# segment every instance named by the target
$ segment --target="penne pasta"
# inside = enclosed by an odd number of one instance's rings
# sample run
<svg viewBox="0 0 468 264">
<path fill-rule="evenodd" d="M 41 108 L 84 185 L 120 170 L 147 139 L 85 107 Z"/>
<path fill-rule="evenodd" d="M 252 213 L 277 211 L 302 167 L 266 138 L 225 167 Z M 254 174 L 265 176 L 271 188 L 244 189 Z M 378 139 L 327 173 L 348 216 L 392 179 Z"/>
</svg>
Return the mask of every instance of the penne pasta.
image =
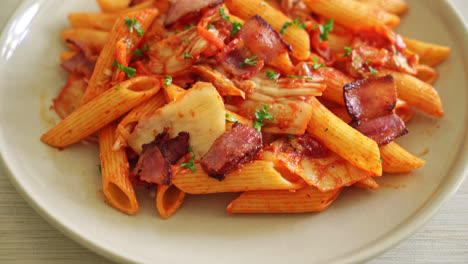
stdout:
<svg viewBox="0 0 468 264">
<path fill-rule="evenodd" d="M 162 219 L 167 219 L 178 210 L 182 203 L 186 194 L 173 185 L 169 186 L 165 185 L 158 185 L 157 190 L 156 203 L 156 207 Z"/>
<path fill-rule="evenodd" d="M 341 25 L 354 30 L 363 29 L 367 29 L 375 27 L 383 27 L 387 26 L 391 28 L 396 27 L 400 22 L 399 17 L 380 9 L 376 9 L 354 0 L 304 0 L 304 2 L 310 10 L 322 16 L 334 19 L 336 23 L 341 24 Z"/>
<path fill-rule="evenodd" d="M 225 3 L 233 14 L 238 16 L 243 19 L 246 19 L 255 15 L 259 15 L 277 31 L 280 32 L 286 22 L 292 23 L 292 20 L 285 15 L 284 14 L 268 4 L 260 0 L 227 0 Z M 305 30 L 295 26 L 290 26 L 284 31 L 283 38 L 292 46 L 293 50 L 291 54 L 295 58 L 304 60 L 308 58 L 310 53 L 310 38 Z"/>
<path fill-rule="evenodd" d="M 396 143 L 392 142 L 388 144 L 380 147 L 382 158 L 382 167 L 384 172 L 393 173 L 406 173 L 410 172 L 415 169 L 419 168 L 425 164 L 425 161 L 421 159 L 414 156 L 405 150 Z"/>
<path fill-rule="evenodd" d="M 113 64 L 117 50 L 117 42 L 125 43 L 127 49 L 126 54 L 126 62 L 130 61 L 133 52 L 138 46 L 142 38 L 134 29 L 132 34 L 127 26 L 124 18 L 135 18 L 139 23 L 143 31 L 147 30 L 155 18 L 158 13 L 156 9 L 148 9 L 134 13 L 128 14 L 117 19 L 111 31 L 107 42 L 102 50 L 96 63 L 94 71 L 89 82 L 88 87 L 82 99 L 83 104 L 88 102 L 106 90 L 111 86 L 110 82 L 112 77 L 111 72 L 112 74 Z"/>
<path fill-rule="evenodd" d="M 181 97 L 186 93 L 186 90 L 176 85 L 172 84 L 167 86 L 163 84 L 163 92 L 167 103 L 169 103 L 175 101 Z"/>
<path fill-rule="evenodd" d="M 445 46 L 429 43 L 404 37 L 403 39 L 407 47 L 407 49 L 415 53 L 419 56 L 420 60 L 418 61 L 422 64 L 425 64 L 429 66 L 434 66 L 438 64 L 444 60 L 451 52 L 450 48 Z"/>
<path fill-rule="evenodd" d="M 158 92 L 160 88 L 159 80 L 151 77 L 136 77 L 120 84 L 102 94 L 95 99 L 84 105 L 72 113 L 64 119 L 57 125 L 44 134 L 40 139 L 45 143 L 55 147 L 64 147 L 77 142 L 83 139 L 97 131 L 122 115 L 137 105 L 148 99 Z"/>
<path fill-rule="evenodd" d="M 395 84 L 397 89 L 398 97 L 405 101 L 412 106 L 430 115 L 437 117 L 443 117 L 444 113 L 442 108 L 442 104 L 439 96 L 437 92 L 434 87 L 429 84 L 422 81 L 408 74 L 398 72 L 389 70 L 383 70 L 382 72 L 386 74 L 391 74 L 395 80 Z"/>
<path fill-rule="evenodd" d="M 97 0 L 97 2 L 99 6 L 103 12 L 114 12 L 123 10 L 129 7 L 129 6 L 132 1 L 133 0 Z"/>
<path fill-rule="evenodd" d="M 258 160 L 246 165 L 240 170 L 227 174 L 224 180 L 220 181 L 209 176 L 202 168 L 200 164 L 195 163 L 196 170 L 193 172 L 187 169 L 183 169 L 179 164 L 172 167 L 173 175 L 172 180 L 173 184 L 183 191 L 190 194 L 203 194 L 229 192 L 239 192 L 251 190 L 294 190 L 300 188 L 300 185 L 293 183 L 282 177 L 280 173 L 274 169 L 272 162 Z"/>
<path fill-rule="evenodd" d="M 78 51 L 73 51 L 75 50 L 71 51 L 66 51 L 61 53 L 60 58 L 61 63 L 62 63 L 67 60 L 71 58 L 77 54 L 79 52 Z"/>
<path fill-rule="evenodd" d="M 398 15 L 400 15 L 408 11 L 409 6 L 406 2 L 405 0 L 360 0 L 360 2 L 364 3 L 370 6 L 378 9 L 382 9 L 388 12 Z"/>
<path fill-rule="evenodd" d="M 112 146 L 115 139 L 115 132 L 116 124 L 114 123 L 106 126 L 99 131 L 99 143 L 103 191 L 105 196 L 111 205 L 118 210 L 127 214 L 132 215 L 138 211 L 139 206 L 135 194 L 133 186 L 129 178 L 129 164 L 125 150 L 112 151 Z"/>
<path fill-rule="evenodd" d="M 421 64 L 416 65 L 417 71 L 416 77 L 422 81 L 427 83 L 432 84 L 438 79 L 439 75 L 439 74 L 436 69 L 433 68 L 427 65 Z"/>
<path fill-rule="evenodd" d="M 379 188 L 379 186 L 372 177 L 368 177 L 364 179 L 359 181 L 352 185 L 354 187 L 364 189 L 371 189 L 375 190 Z"/>
<path fill-rule="evenodd" d="M 328 148 L 342 157 L 358 168 L 370 172 L 375 176 L 382 176 L 382 167 L 380 161 L 380 153 L 376 142 L 358 132 L 332 113 L 317 100 L 311 100 L 312 110 L 312 117 L 307 127 L 307 131 L 321 140 Z"/>
<path fill-rule="evenodd" d="M 414 112 L 411 106 L 406 102 L 400 99 L 397 99 L 397 101 L 396 105 L 394 109 L 395 114 L 396 114 L 406 123 L 410 120 L 411 120 L 414 114 Z"/>
<path fill-rule="evenodd" d="M 335 69 L 331 68 L 326 69 L 322 69 L 320 73 L 324 77 L 327 88 L 322 92 L 322 96 L 328 100 L 339 104 L 344 106 L 343 90 L 343 86 L 354 81 L 354 79 Z"/>
<path fill-rule="evenodd" d="M 118 17 L 118 14 L 106 13 L 70 13 L 68 16 L 69 21 L 73 28 L 88 28 L 98 30 L 106 31 L 110 31 Z"/>
<path fill-rule="evenodd" d="M 315 212 L 322 211 L 328 208 L 337 198 L 339 196 L 340 190 L 336 190 L 328 192 L 321 192 L 314 187 L 310 186 L 294 192 L 277 190 L 271 191 L 248 191 L 243 193 L 228 205 L 226 211 L 229 213 L 296 213 Z"/>
<path fill-rule="evenodd" d="M 91 49 L 97 53 L 99 53 L 103 48 L 107 40 L 109 33 L 104 31 L 86 28 L 75 28 L 71 29 L 66 29 L 61 32 L 61 37 L 65 43 L 68 40 L 76 41 L 87 45 Z M 75 46 L 67 43 L 67 46 L 72 49 L 75 49 Z"/>
</svg>

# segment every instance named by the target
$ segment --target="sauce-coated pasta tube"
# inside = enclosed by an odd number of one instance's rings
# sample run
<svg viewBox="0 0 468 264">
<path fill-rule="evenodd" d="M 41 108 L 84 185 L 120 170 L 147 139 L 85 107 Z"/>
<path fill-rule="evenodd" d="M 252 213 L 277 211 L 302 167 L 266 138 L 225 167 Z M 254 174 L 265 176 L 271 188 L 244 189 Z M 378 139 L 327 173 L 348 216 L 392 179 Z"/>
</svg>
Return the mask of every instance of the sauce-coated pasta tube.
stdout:
<svg viewBox="0 0 468 264">
<path fill-rule="evenodd" d="M 123 10 L 129 7 L 129 6 L 132 1 L 133 0 L 97 0 L 97 2 L 99 6 L 103 12 L 114 12 Z"/>
<path fill-rule="evenodd" d="M 198 163 L 195 163 L 196 171 L 191 173 L 191 170 L 181 168 L 180 165 L 175 165 L 173 170 L 174 174 L 172 178 L 173 184 L 183 191 L 190 194 L 203 194 L 229 192 L 238 192 L 250 190 L 294 190 L 300 188 L 301 185 L 293 183 L 282 177 L 280 173 L 275 170 L 271 162 L 258 160 L 252 163 L 247 164 L 241 169 L 228 174 L 222 182 L 209 176 Z"/>
<path fill-rule="evenodd" d="M 65 43 L 67 39 L 75 41 L 85 44 L 93 50 L 93 51 L 100 52 L 106 44 L 107 39 L 110 33 L 103 31 L 94 29 L 84 28 L 74 28 L 72 29 L 68 29 L 61 31 L 61 37 Z M 66 44 L 71 48 L 74 49 L 74 46 L 70 44 Z"/>
<path fill-rule="evenodd" d="M 308 125 L 307 131 L 321 140 L 328 148 L 342 157 L 358 168 L 370 172 L 375 176 L 382 176 L 382 167 L 380 161 L 380 153 L 376 142 L 369 138 L 363 135 L 336 116 L 319 102 L 316 98 L 310 101 L 313 108 L 312 113 L 312 117 Z"/>
<path fill-rule="evenodd" d="M 374 190 L 379 188 L 379 186 L 372 177 L 368 177 L 360 181 L 351 186 L 363 189 L 372 189 Z"/>
<path fill-rule="evenodd" d="M 181 205 L 183 201 L 186 193 L 182 191 L 173 185 L 169 186 L 165 185 L 158 185 L 157 190 L 156 203 L 156 207 L 162 219 L 167 219 L 178 210 Z"/>
<path fill-rule="evenodd" d="M 438 64 L 444 60 L 451 52 L 450 48 L 445 46 L 429 43 L 404 37 L 403 39 L 407 46 L 407 49 L 417 54 L 420 58 L 419 62 L 430 66 L 434 66 Z"/>
<path fill-rule="evenodd" d="M 124 82 L 105 92 L 93 100 L 73 112 L 40 138 L 45 143 L 55 147 L 64 147 L 77 142 L 83 139 L 97 131 L 133 108 L 146 100 L 158 92 L 160 88 L 160 84 L 159 80 L 152 77 L 137 77 Z"/>
<path fill-rule="evenodd" d="M 231 12 L 244 20 L 257 14 L 263 18 L 268 23 L 278 32 L 281 30 L 286 22 L 292 23 L 292 20 L 281 12 L 268 4 L 260 0 L 227 0 L 226 4 Z M 304 60 L 308 58 L 310 53 L 310 38 L 305 30 L 295 26 L 289 26 L 282 36 L 293 48 L 292 54 L 295 58 Z"/>
<path fill-rule="evenodd" d="M 106 198 L 113 207 L 127 214 L 132 215 L 138 211 L 139 206 L 135 194 L 133 186 L 129 178 L 129 165 L 126 153 L 123 149 L 113 152 L 112 147 L 114 139 L 116 124 L 112 123 L 101 129 L 99 133 L 99 143 L 103 191 Z"/>
<path fill-rule="evenodd" d="M 425 161 L 419 158 L 418 158 L 411 154 L 394 142 L 388 144 L 380 147 L 380 149 L 382 156 L 382 166 L 384 172 L 393 173 L 407 173 L 424 165 Z"/>
<path fill-rule="evenodd" d="M 132 34 L 129 29 L 129 28 L 126 24 L 125 18 L 136 19 L 139 23 L 143 32 L 148 29 L 158 13 L 157 9 L 147 9 L 145 10 L 134 13 L 123 15 L 117 19 L 111 31 L 108 39 L 104 47 L 101 52 L 97 61 L 86 91 L 82 99 L 83 104 L 91 100 L 106 90 L 110 87 L 110 81 L 112 77 L 112 66 L 115 59 L 117 48 L 117 42 L 125 43 L 127 48 L 127 60 L 128 62 L 133 54 L 132 53 L 138 46 L 143 36 L 139 36 L 135 29 Z"/>
<path fill-rule="evenodd" d="M 229 213 L 293 213 L 316 212 L 327 209 L 336 199 L 338 197 L 341 190 L 336 190 L 328 192 L 321 192 L 315 187 L 310 186 L 294 192 L 276 190 L 278 191 L 248 191 L 243 193 L 236 199 L 229 204 L 226 210 Z"/>
<path fill-rule="evenodd" d="M 383 26 L 394 27 L 400 24 L 400 18 L 383 10 L 376 9 L 369 6 L 353 0 L 304 0 L 304 2 L 309 9 L 314 12 L 325 17 L 333 18 L 337 23 L 349 28 L 357 30 L 360 29 L 366 29 L 378 26 L 385 27 Z"/>
<path fill-rule="evenodd" d="M 375 8 L 379 8 L 391 13 L 398 15 L 400 15 L 408 11 L 409 7 L 405 0 L 361 0 L 359 1 Z"/>
<path fill-rule="evenodd" d="M 106 31 L 110 31 L 119 15 L 116 14 L 108 13 L 71 13 L 67 16 L 73 28 L 87 28 Z"/>
</svg>

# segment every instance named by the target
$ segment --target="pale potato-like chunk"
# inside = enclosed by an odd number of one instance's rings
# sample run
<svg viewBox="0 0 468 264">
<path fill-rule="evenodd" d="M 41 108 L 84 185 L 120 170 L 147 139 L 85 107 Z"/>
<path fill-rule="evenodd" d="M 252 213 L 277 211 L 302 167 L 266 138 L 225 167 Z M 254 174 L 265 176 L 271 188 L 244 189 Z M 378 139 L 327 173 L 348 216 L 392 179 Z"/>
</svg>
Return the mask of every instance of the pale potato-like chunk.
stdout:
<svg viewBox="0 0 468 264">
<path fill-rule="evenodd" d="M 212 84 L 203 82 L 197 82 L 192 88 L 187 91 L 185 95 L 159 109 L 151 115 L 142 118 L 129 138 L 128 142 L 131 148 L 141 154 L 143 144 L 147 144 L 154 140 L 155 136 L 162 132 L 167 128 L 171 137 L 175 137 L 180 132 L 184 131 L 190 133 L 190 145 L 199 159 L 208 151 L 215 139 L 225 132 L 225 109 L 222 99 Z"/>
</svg>

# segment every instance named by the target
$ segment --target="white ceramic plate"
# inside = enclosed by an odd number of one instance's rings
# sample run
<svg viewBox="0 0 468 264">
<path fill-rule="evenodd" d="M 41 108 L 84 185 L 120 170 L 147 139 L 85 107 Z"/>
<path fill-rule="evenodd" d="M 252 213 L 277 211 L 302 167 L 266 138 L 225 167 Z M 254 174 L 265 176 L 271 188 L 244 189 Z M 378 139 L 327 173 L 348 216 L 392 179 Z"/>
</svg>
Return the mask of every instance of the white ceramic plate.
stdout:
<svg viewBox="0 0 468 264">
<path fill-rule="evenodd" d="M 16 11 L 0 39 L 0 152 L 11 179 L 18 190 L 41 215 L 70 237 L 101 254 L 118 261 L 177 263 L 323 263 L 363 261 L 379 254 L 408 236 L 435 214 L 442 204 L 457 190 L 467 171 L 468 154 L 467 133 L 468 116 L 467 59 L 468 36 L 465 26 L 447 1 L 410 0 L 411 10 L 403 19 L 399 32 L 414 38 L 451 46 L 454 53 L 438 68 L 441 78 L 436 84 L 444 105 L 446 116 L 439 120 L 418 113 L 409 126 L 411 133 L 398 141 L 406 148 L 417 155 L 428 152 L 424 157 L 428 164 L 408 175 L 389 175 L 378 180 L 381 187 L 378 191 L 348 189 L 327 211 L 316 214 L 284 215 L 227 215 L 224 208 L 235 195 L 189 196 L 179 211 L 167 221 L 162 221 L 155 210 L 154 198 L 145 193 L 138 197 L 141 204 L 139 213 L 132 217 L 121 214 L 104 203 L 97 167 L 99 163 L 97 147 L 79 144 L 60 152 L 41 143 L 38 137 L 58 120 L 47 108 L 66 80 L 66 75 L 59 67 L 59 53 L 65 49 L 59 38 L 60 30 L 68 27 L 66 16 L 69 12 L 97 10 L 94 0 L 27 0 Z"/>
</svg>

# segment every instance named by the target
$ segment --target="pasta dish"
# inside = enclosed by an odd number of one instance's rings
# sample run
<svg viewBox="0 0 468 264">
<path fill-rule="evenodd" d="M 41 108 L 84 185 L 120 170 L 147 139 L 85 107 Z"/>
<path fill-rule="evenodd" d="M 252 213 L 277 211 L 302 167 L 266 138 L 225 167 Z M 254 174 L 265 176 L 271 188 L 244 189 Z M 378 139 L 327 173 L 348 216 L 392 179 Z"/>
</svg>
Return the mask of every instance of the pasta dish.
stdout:
<svg viewBox="0 0 468 264">
<path fill-rule="evenodd" d="M 68 49 L 61 53 L 61 67 L 70 74 L 66 83 L 53 102 L 53 109 L 63 120 L 41 136 L 41 140 L 52 147 L 63 148 L 81 141 L 98 143 L 103 190 L 109 204 L 120 211 L 130 215 L 137 213 L 139 207 L 134 187 L 138 185 L 157 190 L 156 207 L 162 218 L 166 219 L 179 209 L 186 194 L 239 193 L 238 197 L 227 205 L 227 213 L 293 213 L 316 212 L 327 209 L 345 188 L 379 189 L 378 183 L 374 179 L 386 173 L 408 173 L 426 163 L 393 141 L 408 133 L 407 124 L 411 120 L 416 109 L 428 115 L 441 118 L 443 114 L 442 103 L 432 84 L 439 78 L 434 66 L 442 62 L 451 52 L 447 47 L 412 39 L 393 32 L 400 22 L 400 15 L 408 11 L 406 0 L 97 0 L 101 13 L 72 13 L 67 16 L 72 27 L 62 31 L 61 36 Z"/>
</svg>

